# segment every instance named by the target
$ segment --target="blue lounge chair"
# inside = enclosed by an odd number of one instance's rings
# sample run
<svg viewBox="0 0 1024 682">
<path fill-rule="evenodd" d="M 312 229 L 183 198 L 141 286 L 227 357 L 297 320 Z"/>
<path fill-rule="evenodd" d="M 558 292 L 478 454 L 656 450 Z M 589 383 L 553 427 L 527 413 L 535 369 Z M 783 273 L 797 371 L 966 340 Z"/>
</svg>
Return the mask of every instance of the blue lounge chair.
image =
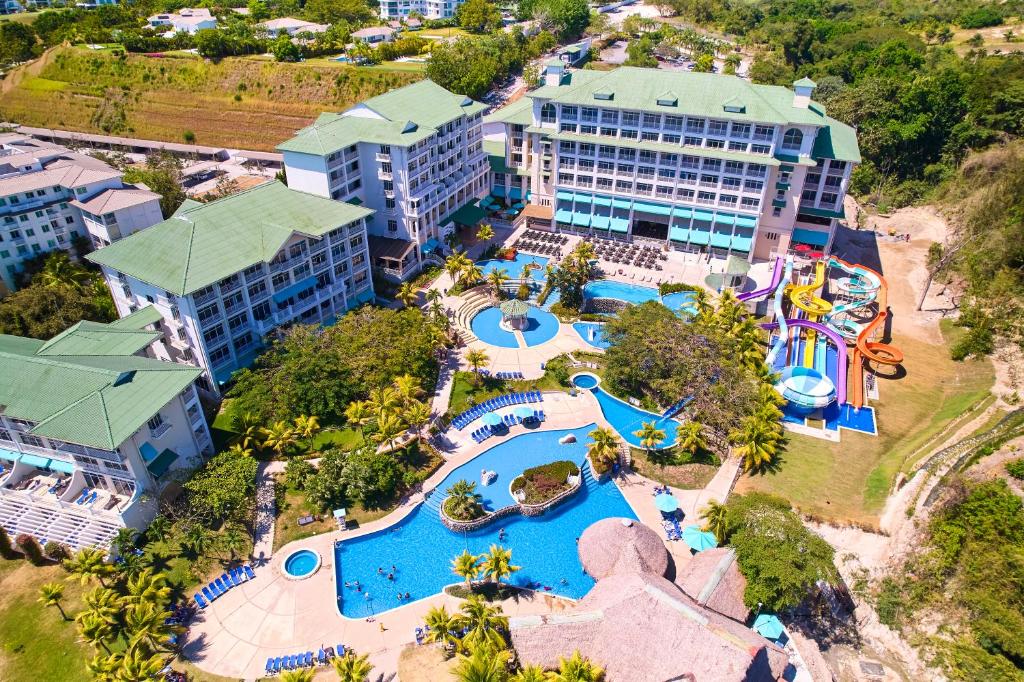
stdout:
<svg viewBox="0 0 1024 682">
<path fill-rule="evenodd" d="M 194 599 L 201 609 L 205 609 L 208 605 L 208 603 L 201 593 L 197 593 L 194 595 Z"/>
<path fill-rule="evenodd" d="M 273 672 L 276 673 L 282 670 L 283 666 L 283 661 L 282 657 L 275 657 L 274 661 L 274 665 Z"/>
<path fill-rule="evenodd" d="M 317 662 L 322 665 L 327 663 L 327 655 L 325 650 L 322 648 L 318 650 L 317 658 Z"/>
<path fill-rule="evenodd" d="M 232 579 L 226 571 L 220 577 L 222 583 L 226 585 L 229 589 L 236 586 L 236 583 Z"/>
<path fill-rule="evenodd" d="M 306 651 L 304 658 L 304 662 L 305 666 L 312 666 L 314 659 L 314 654 L 310 651 Z"/>
<path fill-rule="evenodd" d="M 269 675 L 274 673 L 274 658 L 271 657 L 267 659 L 265 669 L 266 674 Z"/>
<path fill-rule="evenodd" d="M 91 491 L 88 489 L 84 489 L 78 498 L 76 499 L 75 504 L 79 505 L 83 504 L 83 503 Z"/>
<path fill-rule="evenodd" d="M 249 580 L 255 579 L 255 574 L 253 570 L 250 565 L 246 564 L 242 568 L 245 574 Z"/>
<path fill-rule="evenodd" d="M 336 647 L 335 652 L 337 656 L 341 657 L 345 655 L 345 650 L 346 652 L 345 646 L 342 644 L 338 644 Z"/>
<path fill-rule="evenodd" d="M 208 601 L 211 602 L 215 600 L 217 596 L 216 593 L 210 590 L 209 586 L 204 586 L 201 591 Z"/>
<path fill-rule="evenodd" d="M 223 594 L 223 590 L 218 587 L 214 582 L 210 582 L 206 589 L 207 589 L 215 595 L 215 597 L 219 597 Z"/>
<path fill-rule="evenodd" d="M 237 586 L 244 582 L 244 577 L 240 570 L 236 567 L 229 570 L 228 573 L 234 584 Z"/>
<path fill-rule="evenodd" d="M 218 577 L 213 581 L 223 592 L 227 592 L 231 588 L 230 584 L 225 583 L 222 579 Z"/>
</svg>

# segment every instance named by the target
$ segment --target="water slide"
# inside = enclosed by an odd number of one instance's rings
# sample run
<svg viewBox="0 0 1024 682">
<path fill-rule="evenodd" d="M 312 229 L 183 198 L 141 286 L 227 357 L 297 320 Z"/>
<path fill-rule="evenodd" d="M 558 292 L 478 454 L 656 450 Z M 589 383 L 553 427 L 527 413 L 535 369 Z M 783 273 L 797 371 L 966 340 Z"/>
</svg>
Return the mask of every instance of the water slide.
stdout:
<svg viewBox="0 0 1024 682">
<path fill-rule="evenodd" d="M 750 292 L 742 293 L 737 296 L 738 300 L 742 302 L 759 299 L 772 294 L 777 288 L 782 278 L 784 263 L 783 257 L 777 257 L 775 262 L 772 279 L 769 285 L 764 288 Z"/>
<path fill-rule="evenodd" d="M 782 334 L 781 328 L 802 328 L 814 331 L 836 344 L 838 352 L 837 373 L 835 385 L 835 398 L 839 405 L 847 403 L 847 386 L 846 371 L 848 354 L 845 339 L 835 330 L 824 324 L 807 320 L 778 318 L 778 322 L 762 324 L 762 327 L 769 330 L 780 328 L 779 338 L 785 343 L 786 336 Z M 796 365 L 791 365 L 784 368 L 777 390 L 782 385 L 785 390 L 779 390 L 785 397 L 798 405 L 809 407 L 822 407 L 828 404 L 831 400 L 822 405 L 817 405 L 820 397 L 817 393 L 812 394 L 808 393 L 804 399 L 794 385 L 784 385 L 788 377 L 807 377 L 810 367 L 802 367 L 803 372 L 792 371 Z M 822 359 L 820 370 L 815 369 L 825 381 L 832 382 L 827 377 L 827 369 L 824 364 L 827 353 L 822 353 L 818 356 Z M 806 378 L 799 383 L 807 384 Z M 792 398 L 787 392 L 793 393 Z"/>
<path fill-rule="evenodd" d="M 809 282 L 803 285 L 793 287 L 790 291 L 790 301 L 794 307 L 804 312 L 808 321 L 815 322 L 832 311 L 832 304 L 813 294 L 825 284 L 825 264 L 821 259 L 816 263 L 814 278 Z M 814 363 L 814 350 L 816 343 L 816 332 L 812 329 L 807 332 L 804 354 L 804 366 L 813 367 Z M 799 358 L 793 358 L 794 365 L 798 362 Z"/>
<path fill-rule="evenodd" d="M 851 301 L 834 305 L 832 311 L 826 317 L 826 322 L 838 329 L 843 336 L 854 342 L 866 326 L 857 322 L 844 315 L 850 311 L 865 307 L 874 303 L 883 285 L 881 277 L 873 271 L 862 266 L 854 265 L 835 257 L 830 257 L 828 261 L 829 267 L 836 267 L 849 275 L 849 277 L 840 278 L 836 283 L 837 292 L 849 296 Z"/>
<path fill-rule="evenodd" d="M 783 309 L 783 305 L 785 298 L 785 292 L 791 280 L 794 265 L 793 258 L 790 256 L 785 259 L 784 274 L 781 278 L 772 278 L 777 280 L 774 294 L 773 305 L 774 317 L 777 322 L 776 326 L 780 329 L 777 339 L 770 349 L 766 359 L 766 363 L 769 369 L 773 369 L 780 353 L 784 352 L 788 339 L 788 331 L 787 322 Z"/>
</svg>

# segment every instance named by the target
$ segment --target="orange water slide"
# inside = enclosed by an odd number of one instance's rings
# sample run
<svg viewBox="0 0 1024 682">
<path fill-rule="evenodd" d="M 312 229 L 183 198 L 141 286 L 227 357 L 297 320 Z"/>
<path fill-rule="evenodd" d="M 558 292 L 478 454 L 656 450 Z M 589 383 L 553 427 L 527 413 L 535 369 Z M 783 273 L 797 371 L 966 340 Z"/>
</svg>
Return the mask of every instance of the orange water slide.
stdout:
<svg viewBox="0 0 1024 682">
<path fill-rule="evenodd" d="M 852 359 L 853 370 L 852 397 L 850 401 L 854 408 L 858 409 L 864 406 L 864 361 L 893 366 L 901 364 L 905 358 L 903 352 L 891 345 L 870 340 L 877 328 L 883 327 L 888 316 L 887 295 L 887 282 L 879 273 L 860 264 L 858 267 L 875 275 L 881 284 L 877 298 L 879 313 L 863 329 L 857 337 Z"/>
</svg>

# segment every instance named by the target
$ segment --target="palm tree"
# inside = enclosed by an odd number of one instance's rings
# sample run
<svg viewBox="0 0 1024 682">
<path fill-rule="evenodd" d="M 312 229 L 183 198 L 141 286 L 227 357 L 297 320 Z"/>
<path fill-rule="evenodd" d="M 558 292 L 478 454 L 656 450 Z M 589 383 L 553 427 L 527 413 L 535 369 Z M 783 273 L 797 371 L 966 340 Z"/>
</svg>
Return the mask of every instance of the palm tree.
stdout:
<svg viewBox="0 0 1024 682">
<path fill-rule="evenodd" d="M 467 519 L 475 518 L 479 514 L 483 498 L 476 490 L 476 483 L 462 479 L 454 483 L 446 491 L 447 499 L 444 503 L 446 510 L 456 518 Z"/>
<path fill-rule="evenodd" d="M 105 654 L 96 653 L 90 660 L 86 661 L 86 669 L 89 673 L 95 682 L 117 682 L 116 674 L 121 662 L 122 658 L 120 654 Z"/>
<path fill-rule="evenodd" d="M 239 443 L 234 443 L 226 450 L 233 456 L 246 458 L 253 456 L 253 452 L 252 448 L 244 447 Z"/>
<path fill-rule="evenodd" d="M 309 450 L 312 451 L 314 439 L 321 429 L 319 422 L 319 418 L 316 416 L 299 415 L 294 421 L 295 428 L 294 430 L 297 437 L 305 439 Z"/>
<path fill-rule="evenodd" d="M 294 429 L 281 419 L 267 428 L 263 428 L 261 432 L 263 439 L 262 446 L 272 450 L 279 456 L 283 456 L 284 452 L 296 443 L 296 437 Z"/>
<path fill-rule="evenodd" d="M 420 397 L 423 393 L 419 380 L 415 377 L 408 374 L 404 374 L 393 380 L 393 387 L 399 398 L 404 405 L 408 405 L 414 400 Z"/>
<path fill-rule="evenodd" d="M 495 237 L 495 232 L 493 228 L 490 224 L 484 223 L 478 226 L 476 234 L 476 238 L 481 241 L 489 241 Z"/>
<path fill-rule="evenodd" d="M 229 560 L 234 561 L 239 553 L 246 548 L 248 535 L 236 524 L 231 524 L 224 532 L 221 537 L 220 542 L 223 548 L 229 550 Z"/>
<path fill-rule="evenodd" d="M 559 658 L 559 671 L 548 674 L 549 682 L 601 682 L 604 678 L 604 671 L 580 655 L 578 650 L 573 653 L 571 659 Z"/>
<path fill-rule="evenodd" d="M 461 554 L 456 556 L 452 561 L 452 572 L 465 580 L 467 589 L 472 591 L 473 579 L 480 573 L 480 557 L 471 553 L 466 549 Z"/>
<path fill-rule="evenodd" d="M 666 434 L 664 430 L 657 428 L 656 422 L 652 421 L 650 422 L 642 422 L 642 426 L 640 430 L 635 431 L 633 435 L 639 438 L 641 445 L 649 452 L 654 450 L 666 439 Z"/>
<path fill-rule="evenodd" d="M 137 604 L 148 603 L 158 605 L 162 607 L 168 603 L 171 595 L 171 590 L 167 583 L 166 575 L 162 573 L 155 573 L 152 568 L 145 568 L 133 576 L 128 578 L 125 584 L 125 593 L 124 602 L 131 604 Z"/>
<path fill-rule="evenodd" d="M 491 648 L 500 649 L 505 646 L 504 633 L 508 631 L 508 620 L 502 613 L 500 607 L 489 606 L 480 595 L 473 595 L 461 605 L 459 621 L 463 628 L 468 630 L 463 637 L 462 644 L 465 649 L 474 650 L 482 648 Z"/>
<path fill-rule="evenodd" d="M 210 531 L 201 525 L 195 524 L 187 531 L 183 545 L 196 557 L 204 556 L 210 548 L 213 542 L 213 537 Z"/>
<path fill-rule="evenodd" d="M 364 428 L 372 419 L 370 403 L 367 401 L 354 401 L 346 407 L 344 414 L 348 424 L 359 429 L 361 435 L 365 436 Z"/>
<path fill-rule="evenodd" d="M 466 258 L 462 254 L 454 253 L 445 260 L 444 270 L 448 273 L 452 280 L 453 284 L 458 282 L 461 273 L 465 265 Z"/>
<path fill-rule="evenodd" d="M 475 375 L 474 380 L 478 386 L 481 379 L 479 372 L 480 367 L 489 361 L 489 357 L 484 351 L 477 349 L 470 349 L 466 354 L 465 358 L 472 368 Z"/>
<path fill-rule="evenodd" d="M 432 607 L 426 615 L 425 622 L 428 627 L 426 641 L 442 644 L 445 649 L 449 651 L 458 644 L 459 639 L 456 633 L 459 629 L 459 622 L 457 617 L 449 613 L 443 605 L 439 607 Z"/>
<path fill-rule="evenodd" d="M 86 611 L 79 614 L 75 619 L 78 624 L 81 640 L 91 645 L 95 648 L 110 653 L 108 643 L 114 639 L 114 633 L 111 624 L 97 615 Z"/>
<path fill-rule="evenodd" d="M 421 435 L 423 427 L 430 421 L 432 414 L 431 408 L 424 402 L 417 400 L 408 405 L 403 414 L 403 419 L 410 427 L 414 429 L 417 435 Z"/>
<path fill-rule="evenodd" d="M 506 682 L 508 678 L 507 668 L 510 652 L 502 648 L 488 647 L 472 649 L 469 655 L 460 655 L 458 664 L 452 672 L 456 680 L 460 682 Z"/>
<path fill-rule="evenodd" d="M 435 303 L 439 303 L 440 299 L 442 298 L 442 294 L 440 290 L 436 288 L 431 288 L 426 291 L 425 297 L 428 302 L 432 304 Z"/>
<path fill-rule="evenodd" d="M 404 307 L 409 307 L 415 303 L 418 297 L 416 288 L 409 282 L 405 282 L 399 286 L 395 296 L 398 301 L 402 303 Z"/>
<path fill-rule="evenodd" d="M 112 626 L 116 624 L 123 607 L 120 596 L 114 590 L 101 586 L 97 586 L 82 596 L 82 601 L 85 609 L 76 616 L 76 618 L 86 615 L 95 616 L 107 622 Z"/>
<path fill-rule="evenodd" d="M 705 522 L 703 529 L 712 532 L 720 544 L 724 544 L 728 533 L 728 511 L 726 505 L 715 500 L 710 500 L 700 514 L 700 516 Z"/>
<path fill-rule="evenodd" d="M 481 268 L 467 258 L 467 263 L 464 267 L 461 274 L 460 281 L 465 286 L 473 284 L 479 281 L 484 276 Z"/>
<path fill-rule="evenodd" d="M 121 659 L 114 678 L 119 682 L 148 682 L 156 678 L 159 673 L 166 665 L 164 657 L 136 648 L 130 650 Z"/>
<path fill-rule="evenodd" d="M 677 429 L 677 436 L 679 440 L 679 446 L 693 457 L 699 452 L 708 449 L 708 445 L 703 432 L 703 424 L 693 421 L 688 421 Z"/>
<path fill-rule="evenodd" d="M 506 270 L 502 268 L 498 268 L 491 271 L 487 276 L 487 280 L 494 290 L 494 295 L 496 299 L 500 299 L 502 292 L 502 286 L 508 281 L 509 276 Z"/>
<path fill-rule="evenodd" d="M 279 679 L 283 682 L 313 682 L 315 674 L 314 670 L 310 669 L 298 669 L 296 670 L 287 670 L 282 672 Z"/>
<path fill-rule="evenodd" d="M 62 583 L 52 582 L 41 585 L 39 590 L 40 594 L 38 601 L 48 607 L 55 607 L 59 612 L 63 620 L 67 621 L 71 620 L 66 614 L 62 606 L 61 602 L 64 596 L 65 587 Z"/>
<path fill-rule="evenodd" d="M 101 550 L 87 547 L 81 549 L 72 557 L 63 561 L 63 567 L 73 576 L 77 577 L 83 586 L 87 584 L 94 576 L 101 585 L 105 585 L 103 577 L 112 574 L 115 568 L 105 562 L 105 553 Z"/>
<path fill-rule="evenodd" d="M 132 528 L 126 528 L 119 528 L 111 544 L 116 550 L 118 556 L 124 557 L 132 553 L 136 548 L 136 540 L 139 532 Z"/>
<path fill-rule="evenodd" d="M 166 623 L 168 612 L 149 602 L 145 602 L 132 605 L 124 614 L 125 629 L 127 633 L 128 644 L 131 649 L 136 649 L 144 644 L 154 650 L 160 645 L 166 643 L 171 636 L 177 630 L 181 630 L 176 626 L 171 626 Z"/>
<path fill-rule="evenodd" d="M 591 462 L 602 467 L 601 471 L 607 471 L 614 463 L 617 457 L 619 442 L 618 438 L 609 428 L 603 427 L 598 427 L 587 435 L 594 441 L 588 447 L 588 452 Z"/>
<path fill-rule="evenodd" d="M 519 571 L 521 567 L 512 565 L 511 563 L 512 551 L 498 545 L 491 545 L 487 554 L 483 555 L 481 567 L 482 572 L 488 581 L 492 581 L 499 584 L 513 573 Z"/>
<path fill-rule="evenodd" d="M 396 411 L 390 411 L 379 415 L 376 421 L 376 430 L 371 437 L 373 441 L 379 445 L 386 443 L 389 451 L 394 450 L 394 441 L 405 429 Z"/>
<path fill-rule="evenodd" d="M 392 386 L 383 386 L 370 390 L 369 405 L 371 409 L 378 417 L 386 413 L 391 412 L 400 405 L 401 400 L 397 391 Z"/>
<path fill-rule="evenodd" d="M 247 412 L 241 415 L 233 415 L 231 421 L 231 427 L 235 435 L 231 440 L 232 444 L 237 444 L 244 448 L 251 448 L 259 444 L 260 428 L 258 419 L 251 413 Z"/>
<path fill-rule="evenodd" d="M 85 289 L 92 277 L 89 272 L 71 262 L 67 253 L 63 251 L 53 251 L 46 259 L 42 268 L 37 276 L 42 284 L 47 287 L 68 287 L 80 291 Z"/>
<path fill-rule="evenodd" d="M 547 677 L 544 671 L 541 667 L 533 665 L 527 665 L 522 670 L 511 677 L 509 682 L 545 682 Z"/>
<path fill-rule="evenodd" d="M 340 682 L 365 682 L 374 667 L 369 663 L 367 654 L 358 655 L 349 649 L 344 656 L 337 657 L 332 660 L 332 665 L 338 677 Z"/>
<path fill-rule="evenodd" d="M 780 438 L 777 428 L 777 424 L 773 425 L 755 415 L 745 418 L 741 423 L 740 428 L 730 434 L 730 440 L 737 445 L 736 451 L 742 459 L 745 471 L 759 471 L 772 463 L 778 451 L 777 445 Z"/>
</svg>

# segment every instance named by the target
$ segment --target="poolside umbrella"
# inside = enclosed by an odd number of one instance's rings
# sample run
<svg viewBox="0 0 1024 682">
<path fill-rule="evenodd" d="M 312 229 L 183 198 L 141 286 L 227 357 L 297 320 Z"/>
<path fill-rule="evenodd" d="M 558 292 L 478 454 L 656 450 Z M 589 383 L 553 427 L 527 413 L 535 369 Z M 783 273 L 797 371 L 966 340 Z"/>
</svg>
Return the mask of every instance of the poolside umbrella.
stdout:
<svg viewBox="0 0 1024 682">
<path fill-rule="evenodd" d="M 765 638 L 771 640 L 776 641 L 780 639 L 784 633 L 784 629 L 783 625 L 776 615 L 769 614 L 759 614 L 753 624 L 752 629 Z"/>
<path fill-rule="evenodd" d="M 810 251 L 812 247 L 808 245 L 804 244 L 797 244 L 794 248 L 794 250 L 800 253 L 804 253 Z"/>
<path fill-rule="evenodd" d="M 694 551 L 698 552 L 713 548 L 717 546 L 717 540 L 714 534 L 709 532 L 701 531 L 699 527 L 695 525 L 685 526 L 682 532 L 682 538 Z"/>
<path fill-rule="evenodd" d="M 663 513 L 670 513 L 675 512 L 678 508 L 678 500 L 670 494 L 665 493 L 661 493 L 655 496 L 654 501 L 656 508 Z"/>
<path fill-rule="evenodd" d="M 816 259 L 820 259 L 824 257 L 824 253 L 820 251 L 813 251 L 808 255 L 812 258 Z"/>
<path fill-rule="evenodd" d="M 489 412 L 482 416 L 482 423 L 489 427 L 499 426 L 502 422 L 501 417 L 497 413 L 493 412 Z"/>
<path fill-rule="evenodd" d="M 515 408 L 513 412 L 516 417 L 522 419 L 528 419 L 533 418 L 534 414 L 534 410 L 532 408 L 525 406 L 519 406 Z"/>
</svg>

